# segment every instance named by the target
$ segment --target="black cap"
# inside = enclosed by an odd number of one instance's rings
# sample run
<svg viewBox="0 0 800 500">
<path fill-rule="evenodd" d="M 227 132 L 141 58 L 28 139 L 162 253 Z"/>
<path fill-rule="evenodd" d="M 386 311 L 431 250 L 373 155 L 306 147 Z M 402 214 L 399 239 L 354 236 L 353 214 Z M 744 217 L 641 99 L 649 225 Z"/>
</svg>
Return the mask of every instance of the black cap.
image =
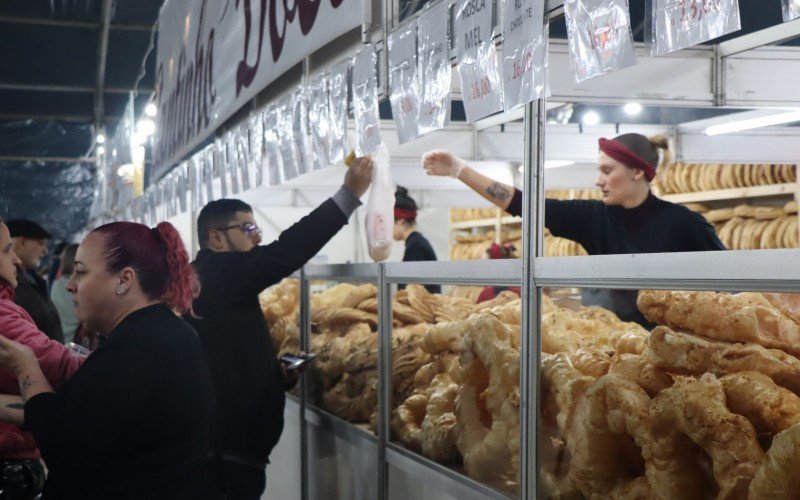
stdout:
<svg viewBox="0 0 800 500">
<path fill-rule="evenodd" d="M 31 239 L 51 239 L 52 235 L 40 225 L 33 221 L 25 219 L 13 219 L 6 221 L 6 227 L 8 227 L 11 237 L 23 237 Z"/>
</svg>

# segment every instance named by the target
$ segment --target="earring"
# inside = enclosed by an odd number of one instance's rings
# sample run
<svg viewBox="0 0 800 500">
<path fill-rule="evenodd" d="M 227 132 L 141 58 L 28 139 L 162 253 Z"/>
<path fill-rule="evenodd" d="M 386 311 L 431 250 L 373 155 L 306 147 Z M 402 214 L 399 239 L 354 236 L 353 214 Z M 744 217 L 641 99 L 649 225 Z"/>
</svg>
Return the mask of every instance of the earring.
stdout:
<svg viewBox="0 0 800 500">
<path fill-rule="evenodd" d="M 127 292 L 127 289 L 122 285 L 118 285 L 116 288 L 116 295 L 120 296 Z"/>
</svg>

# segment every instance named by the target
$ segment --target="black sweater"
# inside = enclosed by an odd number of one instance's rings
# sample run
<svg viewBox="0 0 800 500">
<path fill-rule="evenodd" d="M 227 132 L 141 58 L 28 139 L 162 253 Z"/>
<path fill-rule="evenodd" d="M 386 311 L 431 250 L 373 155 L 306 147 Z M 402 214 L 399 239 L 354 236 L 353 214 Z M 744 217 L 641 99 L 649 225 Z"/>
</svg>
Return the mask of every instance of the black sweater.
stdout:
<svg viewBox="0 0 800 500">
<path fill-rule="evenodd" d="M 185 499 L 202 498 L 210 492 L 206 485 L 205 466 L 208 454 L 212 411 L 211 382 L 200 343 L 194 330 L 161 303 L 132 312 L 110 334 L 107 341 L 89 356 L 85 363 L 57 393 L 44 393 L 31 398 L 25 405 L 26 425 L 33 433 L 49 470 L 44 499 Z"/>
<path fill-rule="evenodd" d="M 200 335 L 211 371 L 216 395 L 216 448 L 220 456 L 256 466 L 264 466 L 283 429 L 285 398 L 285 384 L 258 297 L 260 292 L 296 271 L 312 257 L 347 223 L 347 218 L 333 200 L 329 199 L 280 235 L 279 239 L 267 246 L 259 246 L 248 252 L 215 252 L 205 249 L 200 251 L 194 264 L 202 285 L 200 296 L 194 302 L 194 310 L 199 319 L 187 318 Z"/>
<path fill-rule="evenodd" d="M 58 311 L 49 296 L 46 282 L 34 272 L 20 270 L 18 274 L 18 286 L 15 292 L 14 301 L 29 313 L 39 329 L 51 339 L 64 344 L 64 336 Z"/>
<path fill-rule="evenodd" d="M 636 208 L 628 209 L 618 206 L 608 206 L 600 201 L 580 200 L 562 201 L 549 199 L 545 200 L 545 225 L 554 236 L 570 239 L 581 244 L 590 255 L 705 251 L 725 249 L 712 226 L 700 215 L 684 207 L 660 199 L 650 194 L 646 201 Z M 651 326 L 636 308 L 636 290 L 606 290 L 584 289 L 583 303 L 587 305 L 599 305 L 615 311 L 623 320 L 635 321 L 647 327 Z M 513 215 L 521 215 L 522 195 L 517 189 L 507 211 Z"/>
<path fill-rule="evenodd" d="M 414 231 L 407 237 L 403 261 L 436 261 L 437 257 L 430 243 L 421 233 Z M 431 293 L 441 293 L 441 285 L 426 285 L 425 288 Z M 401 284 L 400 289 L 405 288 Z"/>
</svg>

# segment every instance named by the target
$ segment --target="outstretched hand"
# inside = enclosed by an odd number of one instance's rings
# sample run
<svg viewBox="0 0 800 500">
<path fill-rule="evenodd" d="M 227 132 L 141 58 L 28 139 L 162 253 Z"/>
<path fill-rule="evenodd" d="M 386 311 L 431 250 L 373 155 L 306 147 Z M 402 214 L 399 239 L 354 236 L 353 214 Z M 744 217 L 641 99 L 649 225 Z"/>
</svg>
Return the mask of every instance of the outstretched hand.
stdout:
<svg viewBox="0 0 800 500">
<path fill-rule="evenodd" d="M 454 178 L 458 178 L 461 172 L 466 166 L 465 162 L 448 151 L 444 150 L 433 150 L 424 154 L 422 158 L 422 164 L 429 175 L 438 176 L 449 176 Z"/>
<path fill-rule="evenodd" d="M 350 167 L 349 167 L 344 180 L 344 186 L 354 194 L 358 199 L 364 194 L 369 187 L 372 181 L 375 163 L 371 156 L 366 156 L 354 158 Z"/>
</svg>

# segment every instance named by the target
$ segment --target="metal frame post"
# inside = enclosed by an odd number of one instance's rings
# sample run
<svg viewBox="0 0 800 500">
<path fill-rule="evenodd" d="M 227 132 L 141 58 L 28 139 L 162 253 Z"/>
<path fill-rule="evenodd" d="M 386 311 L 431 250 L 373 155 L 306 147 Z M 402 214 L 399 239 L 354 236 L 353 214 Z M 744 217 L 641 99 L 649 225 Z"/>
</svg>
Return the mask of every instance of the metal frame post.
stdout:
<svg viewBox="0 0 800 500">
<path fill-rule="evenodd" d="M 385 500 L 389 499 L 388 463 L 386 457 L 386 449 L 391 436 L 390 429 L 392 394 L 391 380 L 392 370 L 392 307 L 391 284 L 387 282 L 385 275 L 385 266 L 380 263 L 378 277 L 378 296 L 379 318 L 378 326 L 379 342 L 379 363 L 378 382 L 379 386 L 378 399 L 378 436 L 379 482 L 378 499 Z"/>
<path fill-rule="evenodd" d="M 300 409 L 299 416 L 300 420 L 301 476 L 301 500 L 307 500 L 310 498 L 309 486 L 308 432 L 305 415 L 310 388 L 306 374 L 302 373 L 300 383 Z M 300 269 L 300 341 L 301 351 L 310 352 L 310 341 L 309 337 L 311 324 L 310 303 L 310 286 L 306 274 L 305 268 Z"/>
</svg>

